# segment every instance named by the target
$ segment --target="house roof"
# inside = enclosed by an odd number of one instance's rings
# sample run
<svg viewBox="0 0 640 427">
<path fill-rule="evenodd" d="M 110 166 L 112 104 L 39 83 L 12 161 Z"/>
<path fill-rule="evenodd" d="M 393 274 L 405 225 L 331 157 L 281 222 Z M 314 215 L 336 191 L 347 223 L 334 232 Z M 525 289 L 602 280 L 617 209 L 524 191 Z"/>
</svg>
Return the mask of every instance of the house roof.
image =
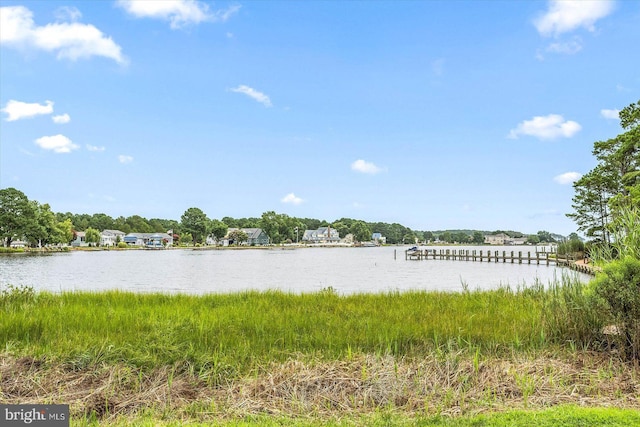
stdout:
<svg viewBox="0 0 640 427">
<path fill-rule="evenodd" d="M 249 239 L 258 239 L 263 232 L 264 231 L 260 228 L 229 228 L 225 237 L 228 237 L 231 232 L 239 230 L 245 233 Z"/>
</svg>

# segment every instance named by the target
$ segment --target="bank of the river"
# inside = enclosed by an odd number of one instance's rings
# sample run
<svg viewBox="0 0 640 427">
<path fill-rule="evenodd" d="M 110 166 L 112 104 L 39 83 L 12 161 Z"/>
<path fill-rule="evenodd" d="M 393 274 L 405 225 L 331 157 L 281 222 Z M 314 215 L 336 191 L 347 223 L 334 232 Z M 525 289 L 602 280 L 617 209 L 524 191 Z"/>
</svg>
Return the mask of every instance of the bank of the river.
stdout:
<svg viewBox="0 0 640 427">
<path fill-rule="evenodd" d="M 526 289 L 462 292 L 399 292 L 342 296 L 330 291 L 302 295 L 279 292 L 246 292 L 203 296 L 106 292 L 36 293 L 27 288 L 4 289 L 0 301 L 0 392 L 1 403 L 68 402 L 77 426 L 92 419 L 105 425 L 116 424 L 178 425 L 189 422 L 241 425 L 285 424 L 310 425 L 412 425 L 418 420 L 468 420 L 469 415 L 502 413 L 511 410 L 539 410 L 572 404 L 584 408 L 616 407 L 630 410 L 614 414 L 603 412 L 605 419 L 637 420 L 640 407 L 640 369 L 595 345 L 602 336 L 585 337 L 592 345 L 585 347 L 584 338 L 571 335 L 573 313 L 562 308 L 563 290 Z M 581 420 L 581 408 L 568 411 Z M 573 293 L 578 283 L 567 285 Z"/>
</svg>

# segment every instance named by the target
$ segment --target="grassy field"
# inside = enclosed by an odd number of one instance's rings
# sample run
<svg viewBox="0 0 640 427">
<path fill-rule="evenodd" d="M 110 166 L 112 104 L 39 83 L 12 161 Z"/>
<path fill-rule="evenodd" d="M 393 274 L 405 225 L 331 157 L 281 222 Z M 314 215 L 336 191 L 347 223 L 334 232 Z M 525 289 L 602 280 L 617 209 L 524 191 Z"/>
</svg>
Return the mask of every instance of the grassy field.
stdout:
<svg viewBox="0 0 640 427">
<path fill-rule="evenodd" d="M 74 423 L 112 425 L 180 425 L 186 422 L 228 425 L 377 425 L 447 425 L 451 418 L 465 425 L 527 425 L 532 416 L 508 411 L 559 408 L 536 413 L 549 423 L 557 416 L 592 417 L 591 408 L 618 407 L 629 411 L 599 410 L 612 424 L 637 419 L 640 406 L 640 369 L 619 359 L 614 351 L 601 351 L 606 339 L 600 333 L 603 320 L 582 305 L 582 284 L 567 279 L 559 286 L 456 293 L 412 292 L 340 296 L 330 290 L 309 294 L 258 292 L 198 296 L 112 292 L 37 293 L 25 288 L 4 288 L 0 293 L 0 403 L 69 403 Z M 565 425 L 591 425 L 578 420 Z"/>
</svg>

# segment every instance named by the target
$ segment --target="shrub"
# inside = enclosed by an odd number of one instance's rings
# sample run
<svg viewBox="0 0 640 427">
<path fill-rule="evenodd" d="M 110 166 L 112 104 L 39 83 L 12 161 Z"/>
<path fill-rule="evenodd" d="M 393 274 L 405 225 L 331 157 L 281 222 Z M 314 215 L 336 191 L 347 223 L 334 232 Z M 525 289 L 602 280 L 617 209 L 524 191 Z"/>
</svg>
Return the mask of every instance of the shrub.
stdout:
<svg viewBox="0 0 640 427">
<path fill-rule="evenodd" d="M 128 246 L 128 244 L 124 242 L 120 242 L 117 244 L 117 248 L 122 249 L 126 249 Z"/>
<path fill-rule="evenodd" d="M 614 261 L 606 265 L 600 275 L 592 283 L 594 294 L 605 302 L 612 321 L 615 322 L 619 344 L 626 357 L 640 360 L 640 260 L 630 257 L 626 257 L 621 260 Z"/>
</svg>

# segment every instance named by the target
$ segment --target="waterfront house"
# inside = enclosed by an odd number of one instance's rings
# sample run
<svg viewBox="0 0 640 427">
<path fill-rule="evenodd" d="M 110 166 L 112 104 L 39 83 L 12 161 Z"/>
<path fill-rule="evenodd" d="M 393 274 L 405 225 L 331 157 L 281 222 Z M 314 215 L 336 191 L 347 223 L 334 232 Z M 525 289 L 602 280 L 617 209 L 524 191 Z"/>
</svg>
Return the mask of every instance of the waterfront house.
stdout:
<svg viewBox="0 0 640 427">
<path fill-rule="evenodd" d="M 86 233 L 84 232 L 74 232 L 74 239 L 71 243 L 72 248 L 73 247 L 85 247 L 89 245 L 86 241 Z"/>
<path fill-rule="evenodd" d="M 485 235 L 485 242 L 486 244 L 495 245 L 503 245 L 507 244 L 506 241 L 511 239 L 512 238 L 504 233 L 497 233 L 499 234 L 491 235 Z"/>
<path fill-rule="evenodd" d="M 100 246 L 115 246 L 119 242 L 123 241 L 123 240 L 126 235 L 127 234 L 123 232 L 118 230 L 103 230 L 101 234 L 100 241 Z"/>
<path fill-rule="evenodd" d="M 225 246 L 227 246 L 234 243 L 229 237 L 232 232 L 239 230 L 243 232 L 247 235 L 247 241 L 241 244 L 253 246 L 267 245 L 271 242 L 268 236 L 261 228 L 229 228 L 226 234 L 221 243 Z"/>
<path fill-rule="evenodd" d="M 381 233 L 379 233 L 375 232 L 377 233 L 372 233 L 372 241 L 379 245 L 382 244 L 386 244 L 386 237 L 383 237 Z"/>
<path fill-rule="evenodd" d="M 316 230 L 305 230 L 302 239 L 303 242 L 312 243 L 336 243 L 340 241 L 340 239 L 338 231 L 332 228 L 328 227 L 321 227 Z"/>
<path fill-rule="evenodd" d="M 151 246 L 155 247 L 162 246 L 173 246 L 173 236 L 168 233 L 137 233 L 133 232 L 135 233 L 130 233 L 124 236 L 123 241 L 129 245 L 134 246 Z"/>
</svg>

